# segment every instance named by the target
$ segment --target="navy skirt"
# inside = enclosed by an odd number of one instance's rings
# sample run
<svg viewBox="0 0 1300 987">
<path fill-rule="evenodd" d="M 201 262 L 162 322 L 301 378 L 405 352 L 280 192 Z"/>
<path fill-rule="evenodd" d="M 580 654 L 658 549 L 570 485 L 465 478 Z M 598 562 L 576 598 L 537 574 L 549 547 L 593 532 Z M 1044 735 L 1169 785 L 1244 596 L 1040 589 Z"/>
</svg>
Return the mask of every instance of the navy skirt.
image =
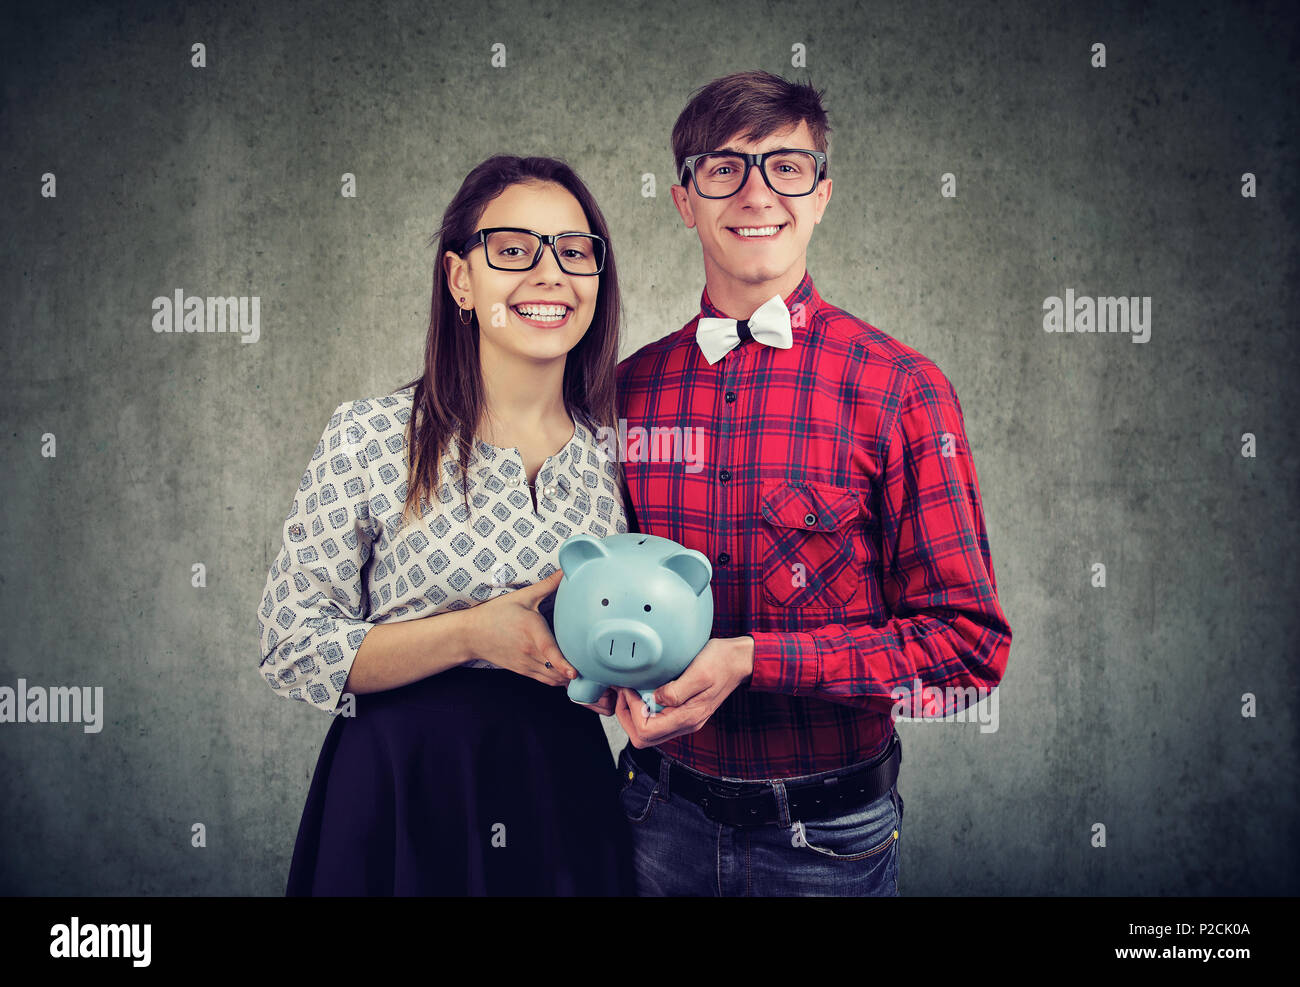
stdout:
<svg viewBox="0 0 1300 987">
<path fill-rule="evenodd" d="M 564 687 L 552 687 L 506 670 L 455 668 L 397 689 L 356 696 L 356 717 L 336 716 L 323 743 L 298 832 L 286 890 L 288 896 L 516 895 L 551 896 L 635 895 L 631 834 L 619 801 L 617 771 L 598 715 L 569 701 Z"/>
</svg>

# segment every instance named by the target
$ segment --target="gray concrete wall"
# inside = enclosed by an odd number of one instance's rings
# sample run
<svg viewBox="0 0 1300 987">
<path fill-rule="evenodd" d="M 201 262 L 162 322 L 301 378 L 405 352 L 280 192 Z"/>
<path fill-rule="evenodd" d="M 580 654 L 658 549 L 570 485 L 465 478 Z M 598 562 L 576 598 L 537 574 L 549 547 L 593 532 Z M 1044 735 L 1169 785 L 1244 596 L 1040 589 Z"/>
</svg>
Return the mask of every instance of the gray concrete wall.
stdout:
<svg viewBox="0 0 1300 987">
<path fill-rule="evenodd" d="M 74 724 L 0 724 L 0 893 L 279 895 L 327 717 L 277 697 L 257 678 L 256 606 L 295 487 L 328 415 L 341 400 L 390 392 L 419 367 L 434 256 L 424 243 L 465 173 L 493 152 L 564 156 L 590 185 L 612 226 L 627 304 L 624 355 L 692 318 L 703 282 L 699 243 L 672 208 L 670 130 L 693 88 L 730 71 L 760 67 L 827 87 L 834 195 L 808 261 L 823 296 L 933 358 L 958 387 L 975 456 L 1002 601 L 1015 635 L 992 732 L 975 723 L 905 723 L 903 894 L 1194 894 L 1297 893 L 1297 747 L 1295 26 L 1282 3 L 1205 11 L 1164 3 L 1139 14 L 1098 4 L 572 3 L 472 3 L 435 14 L 428 4 L 227 5 L 146 15 L 132 6 L 76 14 L 9 5 L 1 31 L 4 345 L 0 684 L 103 686 L 104 729 L 90 735 Z M 153 333 L 151 299 L 177 290 L 261 297 L 260 339 Z M 1151 339 L 1045 333 L 1042 302 L 1070 288 L 1080 295 L 1151 296 Z M 357 198 L 339 196 L 342 173 L 357 175 Z M 206 44 L 207 68 L 190 67 L 192 43 Z M 806 45 L 807 70 L 790 66 L 793 44 Z M 1089 65 L 1094 42 L 1106 44 L 1106 68 Z M 192 824 L 206 826 L 207 847 L 191 847 Z M 939 194 L 943 174 L 956 177 L 956 198 Z M 495 42 L 506 45 L 506 67 L 490 65 Z M 657 176 L 657 196 L 642 196 L 644 172 Z M 206 587 L 190 585 L 194 563 L 206 566 Z M 1244 172 L 1256 176 L 1257 196 L 1241 195 Z M 41 195 L 44 173 L 56 175 L 56 197 Z"/>
</svg>

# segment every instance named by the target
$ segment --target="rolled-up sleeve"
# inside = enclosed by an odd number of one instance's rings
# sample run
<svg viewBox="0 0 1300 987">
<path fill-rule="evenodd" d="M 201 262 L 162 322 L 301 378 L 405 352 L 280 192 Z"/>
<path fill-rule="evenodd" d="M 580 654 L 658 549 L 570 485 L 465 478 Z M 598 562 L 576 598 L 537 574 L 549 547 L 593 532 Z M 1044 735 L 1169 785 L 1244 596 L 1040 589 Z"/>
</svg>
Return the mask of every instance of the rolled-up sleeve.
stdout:
<svg viewBox="0 0 1300 987">
<path fill-rule="evenodd" d="M 281 547 L 269 571 L 258 614 L 261 649 L 260 672 L 266 683 L 281 696 L 307 703 L 332 715 L 336 713 L 354 659 L 372 622 L 366 619 L 369 610 L 364 571 L 374 542 L 370 511 L 370 482 L 360 449 L 361 423 L 353 416 L 352 402 L 344 402 L 332 414 L 304 472 L 290 510 L 283 524 Z"/>
</svg>

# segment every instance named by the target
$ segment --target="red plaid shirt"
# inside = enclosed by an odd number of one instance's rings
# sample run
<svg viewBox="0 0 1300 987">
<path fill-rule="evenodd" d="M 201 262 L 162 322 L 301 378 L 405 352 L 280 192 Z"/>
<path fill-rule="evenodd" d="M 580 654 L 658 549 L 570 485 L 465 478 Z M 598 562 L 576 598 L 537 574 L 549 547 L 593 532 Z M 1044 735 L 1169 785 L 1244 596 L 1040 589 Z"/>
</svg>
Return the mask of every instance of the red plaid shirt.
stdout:
<svg viewBox="0 0 1300 987">
<path fill-rule="evenodd" d="M 632 525 L 704 553 L 713 564 L 714 637 L 754 637 L 753 678 L 732 693 L 698 732 L 659 744 L 660 751 L 706 774 L 746 779 L 786 777 L 841 768 L 882 752 L 893 731 L 891 712 L 905 694 L 908 716 L 939 716 L 966 707 L 968 693 L 949 693 L 949 687 L 991 689 L 1002 679 L 1012 634 L 999 605 L 975 470 L 955 389 L 932 361 L 875 328 L 822 300 L 807 273 L 785 301 L 792 314 L 793 348 L 784 350 L 745 340 L 713 366 L 706 362 L 694 338 L 698 315 L 680 330 L 641 348 L 618 366 L 618 409 L 629 430 L 642 426 L 653 440 L 638 450 L 629 435 L 626 469 Z M 701 315 L 723 318 L 704 290 Z M 673 460 L 670 431 L 684 438 Z M 928 686 L 943 689 L 942 705 Z"/>
</svg>

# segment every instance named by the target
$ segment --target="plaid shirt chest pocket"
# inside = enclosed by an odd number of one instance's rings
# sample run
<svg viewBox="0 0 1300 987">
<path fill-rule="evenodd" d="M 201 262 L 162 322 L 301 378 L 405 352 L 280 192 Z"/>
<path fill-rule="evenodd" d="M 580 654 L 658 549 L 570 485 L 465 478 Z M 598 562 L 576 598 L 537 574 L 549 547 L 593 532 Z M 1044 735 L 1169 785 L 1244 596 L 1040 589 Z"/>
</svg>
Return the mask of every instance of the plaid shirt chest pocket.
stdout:
<svg viewBox="0 0 1300 987">
<path fill-rule="evenodd" d="M 844 606 L 856 595 L 864 561 L 857 546 L 859 537 L 855 526 L 860 517 L 859 495 L 853 490 L 815 481 L 764 480 L 760 482 L 760 522 L 759 539 L 764 596 L 767 602 L 780 607 L 825 608 Z"/>
</svg>

